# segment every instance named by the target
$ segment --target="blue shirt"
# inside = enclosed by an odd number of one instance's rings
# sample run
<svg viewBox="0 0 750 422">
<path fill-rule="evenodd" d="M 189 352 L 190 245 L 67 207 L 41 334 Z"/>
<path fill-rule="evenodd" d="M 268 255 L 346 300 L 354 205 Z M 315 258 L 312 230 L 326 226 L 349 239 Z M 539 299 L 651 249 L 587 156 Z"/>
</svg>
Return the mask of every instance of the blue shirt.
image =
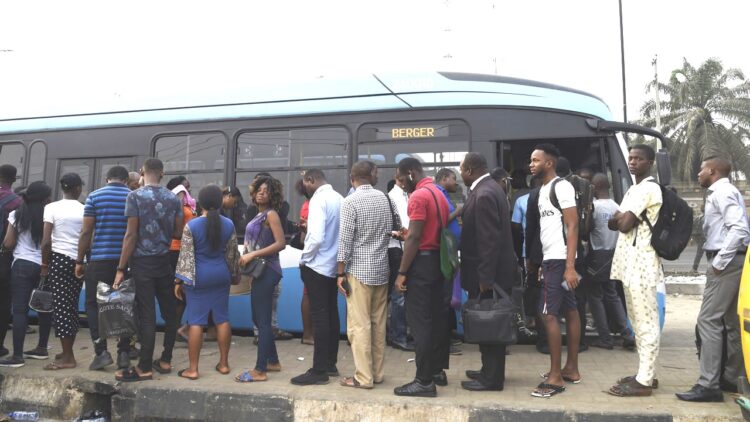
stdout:
<svg viewBox="0 0 750 422">
<path fill-rule="evenodd" d="M 447 227 L 453 234 L 458 242 L 460 243 L 461 235 L 461 228 L 458 222 L 458 218 L 456 218 L 449 222 Z M 439 184 L 435 183 L 435 185 L 443 194 L 448 204 L 449 213 L 453 213 L 455 211 L 455 207 L 452 203 L 450 199 L 447 191 Z M 450 216 L 445 216 L 446 220 Z"/>
<path fill-rule="evenodd" d="M 523 230 L 524 238 L 522 249 L 522 258 L 527 257 L 526 250 L 525 234 L 527 225 L 526 218 L 527 210 L 529 195 L 528 193 L 524 195 L 517 198 L 513 209 L 511 222 L 518 224 L 521 224 Z"/>
<path fill-rule="evenodd" d="M 138 237 L 133 257 L 140 257 L 159 256 L 168 254 L 175 228 L 176 219 L 182 220 L 183 216 L 182 205 L 179 199 L 169 190 L 160 186 L 145 186 L 128 194 L 126 204 L 125 213 L 127 217 L 139 217 Z"/>
<path fill-rule="evenodd" d="M 309 202 L 309 213 L 307 223 L 307 232 L 304 242 L 304 247 L 301 258 L 300 263 L 320 274 L 329 277 L 335 277 L 337 272 L 337 255 L 339 243 L 340 209 L 343 198 L 339 193 L 334 190 L 330 184 L 325 184 L 316 190 Z"/>
<path fill-rule="evenodd" d="M 95 220 L 95 227 L 91 250 L 90 261 L 111 260 L 119 260 L 127 225 L 127 218 L 125 214 L 126 199 L 130 191 L 124 183 L 111 183 L 89 194 L 84 207 L 84 218 L 92 216 Z"/>
</svg>

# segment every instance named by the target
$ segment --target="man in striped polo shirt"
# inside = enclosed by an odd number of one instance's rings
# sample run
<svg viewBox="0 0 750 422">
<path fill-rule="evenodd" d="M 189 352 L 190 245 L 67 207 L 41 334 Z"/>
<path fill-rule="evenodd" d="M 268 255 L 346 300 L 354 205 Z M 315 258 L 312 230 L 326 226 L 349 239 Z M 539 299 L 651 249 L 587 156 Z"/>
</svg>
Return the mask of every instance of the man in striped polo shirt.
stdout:
<svg viewBox="0 0 750 422">
<path fill-rule="evenodd" d="M 107 351 L 106 337 L 100 337 L 98 329 L 98 307 L 96 297 L 96 289 L 99 281 L 112 285 L 116 274 L 127 225 L 127 218 L 125 214 L 126 199 L 130 191 L 126 184 L 129 177 L 128 170 L 121 166 L 114 166 L 107 173 L 107 185 L 89 194 L 85 204 L 83 226 L 79 241 L 75 272 L 77 278 L 83 278 L 85 269 L 86 310 L 91 337 L 94 343 L 95 357 L 89 368 L 91 370 L 100 370 L 113 363 L 112 355 Z M 117 363 L 119 368 L 129 368 L 130 338 L 124 337 L 118 340 L 118 358 Z M 90 250 L 90 256 L 87 267 L 84 266 L 84 257 Z"/>
</svg>

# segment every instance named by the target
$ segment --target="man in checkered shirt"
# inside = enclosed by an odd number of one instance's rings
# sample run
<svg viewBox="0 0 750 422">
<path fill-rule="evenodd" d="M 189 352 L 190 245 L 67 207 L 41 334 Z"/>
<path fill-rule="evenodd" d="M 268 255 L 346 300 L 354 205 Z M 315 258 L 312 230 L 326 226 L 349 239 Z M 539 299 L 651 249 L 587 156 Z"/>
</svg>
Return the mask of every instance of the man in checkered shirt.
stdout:
<svg viewBox="0 0 750 422">
<path fill-rule="evenodd" d="M 340 383 L 344 386 L 369 389 L 383 381 L 389 269 L 387 254 L 391 231 L 400 226 L 398 214 L 393 211 L 396 207 L 387 195 L 373 188 L 377 181 L 377 168 L 372 161 L 361 161 L 354 164 L 351 171 L 351 182 L 356 191 L 344 199 L 341 206 L 339 238 L 337 283 L 341 292 L 347 296 L 347 333 L 351 346 L 355 368 L 354 376 L 343 378 Z"/>
</svg>

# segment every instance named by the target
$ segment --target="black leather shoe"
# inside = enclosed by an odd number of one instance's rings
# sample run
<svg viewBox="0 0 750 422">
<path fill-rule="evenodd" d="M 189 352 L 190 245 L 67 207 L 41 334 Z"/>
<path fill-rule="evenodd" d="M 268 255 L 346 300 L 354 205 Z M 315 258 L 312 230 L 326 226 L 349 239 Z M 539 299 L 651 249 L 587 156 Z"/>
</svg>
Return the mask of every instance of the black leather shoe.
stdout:
<svg viewBox="0 0 750 422">
<path fill-rule="evenodd" d="M 480 377 L 481 373 L 481 371 L 473 370 L 466 370 L 465 375 L 466 373 L 466 377 L 472 380 L 476 380 Z"/>
<path fill-rule="evenodd" d="M 683 393 L 676 393 L 677 398 L 684 401 L 695 402 L 723 402 L 723 395 L 720 389 L 709 389 L 697 384 L 688 391 Z"/>
<path fill-rule="evenodd" d="M 729 393 L 738 393 L 738 389 L 737 385 L 725 380 L 725 379 L 721 378 L 719 383 L 719 387 L 721 391 Z"/>
<path fill-rule="evenodd" d="M 433 375 L 433 381 L 436 385 L 441 386 L 447 386 L 448 382 L 447 377 L 447 373 L 446 375 L 445 371 L 441 371 L 440 373 Z"/>
<path fill-rule="evenodd" d="M 416 380 L 394 389 L 395 395 L 400 396 L 423 397 L 437 397 L 437 391 L 434 381 L 427 385 L 422 384 Z"/>
<path fill-rule="evenodd" d="M 473 391 L 502 391 L 504 386 L 496 386 L 494 387 L 486 386 L 477 380 L 473 380 L 469 381 L 461 381 L 461 387 L 466 390 Z"/>
</svg>

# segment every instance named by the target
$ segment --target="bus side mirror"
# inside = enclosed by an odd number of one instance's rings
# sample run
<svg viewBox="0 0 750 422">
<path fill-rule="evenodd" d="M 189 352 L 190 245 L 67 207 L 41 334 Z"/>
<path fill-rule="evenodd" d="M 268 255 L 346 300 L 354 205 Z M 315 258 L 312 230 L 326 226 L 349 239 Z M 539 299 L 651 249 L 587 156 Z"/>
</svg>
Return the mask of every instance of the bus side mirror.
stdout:
<svg viewBox="0 0 750 422">
<path fill-rule="evenodd" d="M 656 153 L 657 177 L 659 183 L 665 186 L 671 184 L 671 179 L 672 175 L 671 168 L 671 163 L 670 159 L 669 154 L 666 150 L 661 150 Z"/>
</svg>

